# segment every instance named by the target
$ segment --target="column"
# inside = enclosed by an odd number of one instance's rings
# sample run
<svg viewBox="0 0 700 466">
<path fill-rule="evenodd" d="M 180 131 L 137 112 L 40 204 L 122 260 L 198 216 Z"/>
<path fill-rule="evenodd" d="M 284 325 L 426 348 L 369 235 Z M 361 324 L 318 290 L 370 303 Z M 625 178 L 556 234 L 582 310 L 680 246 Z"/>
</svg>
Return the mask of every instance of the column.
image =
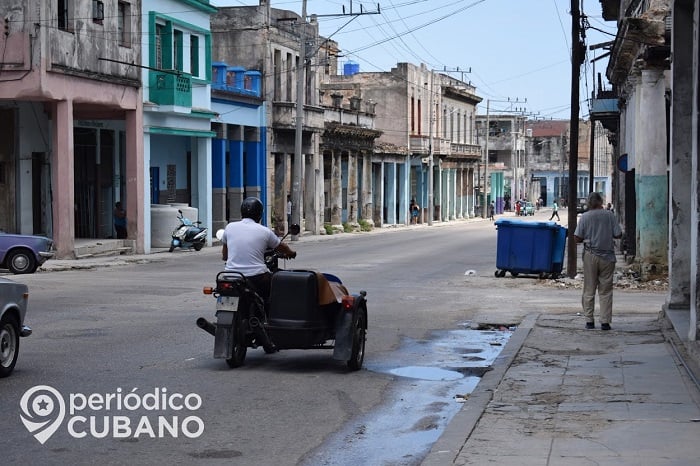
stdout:
<svg viewBox="0 0 700 466">
<path fill-rule="evenodd" d="M 396 182 L 397 164 L 394 162 L 385 163 L 385 200 L 384 204 L 386 212 L 385 220 L 388 225 L 395 225 L 397 222 L 396 210 L 397 212 Z"/>
<path fill-rule="evenodd" d="M 693 209 L 691 186 L 693 179 L 692 163 L 693 157 L 693 138 L 687 137 L 693 133 L 693 100 L 687 97 L 693 95 L 693 49 L 685 44 L 693 44 L 693 6 L 682 2 L 674 2 L 673 17 L 673 57 L 671 122 L 670 127 L 670 174 L 669 186 L 671 198 L 668 211 L 670 229 L 669 246 L 669 291 L 666 304 L 668 308 L 688 310 L 690 305 L 691 274 L 690 267 L 694 256 L 689 257 L 686 245 L 691 245 L 691 216 Z"/>
<path fill-rule="evenodd" d="M 637 232 L 645 232 L 637 235 L 638 246 L 636 260 L 640 263 L 642 275 L 646 275 L 666 272 L 668 264 L 668 178 L 666 172 L 666 125 L 659 122 L 659 115 L 665 115 L 665 83 L 663 69 L 659 68 L 642 69 L 641 76 L 639 106 L 637 114 L 637 128 L 635 132 L 636 164 L 635 178 L 637 197 Z"/>
<path fill-rule="evenodd" d="M 408 225 L 410 222 L 410 218 L 408 210 L 410 202 L 407 198 L 409 194 L 409 178 L 408 174 L 409 170 L 409 165 L 405 162 L 396 164 L 396 182 L 397 200 L 396 198 L 397 214 L 396 223 Z"/>
<path fill-rule="evenodd" d="M 212 228 L 216 231 L 225 227 L 227 223 L 226 200 L 226 139 L 212 139 Z"/>
<path fill-rule="evenodd" d="M 229 211 L 227 214 L 227 220 L 232 221 L 241 220 L 240 207 L 244 197 L 244 185 L 243 140 L 242 127 L 236 126 L 234 127 L 229 127 L 230 132 L 229 135 L 230 140 L 228 141 L 229 149 L 229 186 L 227 190 L 227 194 L 229 203 Z"/>
<path fill-rule="evenodd" d="M 383 226 L 385 222 L 384 215 L 384 207 L 385 203 L 384 190 L 384 171 L 385 163 L 383 162 L 377 163 L 376 170 L 373 164 L 374 194 L 374 205 L 373 214 L 375 225 Z"/>
<path fill-rule="evenodd" d="M 335 150 L 331 148 L 331 160 L 330 197 L 331 225 L 335 227 L 342 227 L 342 182 L 341 175 L 342 165 L 341 154 Z"/>
<path fill-rule="evenodd" d="M 197 196 L 198 220 L 202 222 L 202 226 L 207 227 L 207 245 L 211 247 L 212 237 L 212 205 L 211 201 L 212 173 L 211 139 L 207 137 L 199 137 L 194 139 L 196 143 L 197 185 Z"/>
<path fill-rule="evenodd" d="M 57 259 L 74 258 L 74 158 L 73 135 L 73 101 L 57 101 L 52 104 L 52 150 L 51 154 L 53 199 L 53 237 Z M 133 218 L 127 218 L 127 229 L 132 232 L 135 226 Z"/>
<path fill-rule="evenodd" d="M 134 239 L 134 252 L 141 254 L 150 252 L 150 195 L 146 196 L 146 187 L 145 180 L 150 179 L 150 163 L 146 165 L 143 158 L 144 150 L 143 112 L 139 102 L 136 109 L 125 112 L 125 125 L 126 133 L 125 137 L 126 153 L 125 167 L 126 181 L 125 189 L 126 193 L 127 229 L 129 239 Z M 73 184 L 71 180 L 71 193 Z M 73 132 L 71 127 L 71 137 Z"/>
<path fill-rule="evenodd" d="M 422 223 L 425 221 L 423 213 L 427 204 L 427 184 L 425 180 L 425 173 L 423 169 L 423 165 L 421 164 L 416 167 L 416 202 L 419 206 L 420 210 L 417 223 Z"/>
<path fill-rule="evenodd" d="M 362 218 L 371 225 L 374 225 L 373 212 L 373 200 L 372 153 L 362 153 L 362 162 L 363 166 L 362 173 Z"/>
<path fill-rule="evenodd" d="M 357 165 L 357 154 L 351 152 L 348 156 L 348 176 L 347 195 L 348 217 L 348 222 L 355 225 L 358 221 L 358 178 L 357 174 L 358 170 Z"/>
</svg>

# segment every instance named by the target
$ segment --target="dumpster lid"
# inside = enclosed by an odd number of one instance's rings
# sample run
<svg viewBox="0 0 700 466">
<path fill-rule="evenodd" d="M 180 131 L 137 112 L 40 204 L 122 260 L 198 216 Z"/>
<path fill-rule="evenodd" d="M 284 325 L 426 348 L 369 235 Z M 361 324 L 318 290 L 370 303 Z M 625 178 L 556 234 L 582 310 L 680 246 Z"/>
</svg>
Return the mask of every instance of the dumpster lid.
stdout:
<svg viewBox="0 0 700 466">
<path fill-rule="evenodd" d="M 550 229 L 563 228 L 557 223 L 553 221 L 529 221 L 509 219 L 502 218 L 495 221 L 495 225 L 498 227 L 502 226 L 507 227 L 538 228 L 539 229 L 546 228 Z"/>
</svg>

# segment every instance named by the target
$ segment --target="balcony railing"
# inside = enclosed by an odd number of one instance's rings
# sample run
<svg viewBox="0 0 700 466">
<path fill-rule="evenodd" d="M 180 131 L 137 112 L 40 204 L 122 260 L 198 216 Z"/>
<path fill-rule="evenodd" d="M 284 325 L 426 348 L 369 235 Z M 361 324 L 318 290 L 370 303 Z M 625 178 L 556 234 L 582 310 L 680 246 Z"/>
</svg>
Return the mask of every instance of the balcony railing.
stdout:
<svg viewBox="0 0 700 466">
<path fill-rule="evenodd" d="M 481 153 L 481 149 L 479 145 L 457 143 L 453 143 L 446 139 L 438 138 L 433 138 L 433 153 L 437 155 L 445 155 L 453 158 L 457 157 L 462 158 L 479 158 Z M 430 140 L 428 136 L 420 135 L 418 136 L 411 136 L 409 141 L 411 153 L 428 154 L 429 152 Z"/>
<path fill-rule="evenodd" d="M 296 105 L 292 102 L 273 102 L 272 109 L 272 126 L 278 128 L 295 128 L 296 124 Z M 321 131 L 324 127 L 324 109 L 320 107 L 304 106 L 304 126 L 308 128 L 317 128 Z"/>
<path fill-rule="evenodd" d="M 151 71 L 149 77 L 149 83 L 150 87 L 149 92 L 150 100 L 155 103 L 161 105 L 171 105 L 183 107 L 192 107 L 192 91 L 191 76 L 187 74 L 179 74 Z"/>
</svg>

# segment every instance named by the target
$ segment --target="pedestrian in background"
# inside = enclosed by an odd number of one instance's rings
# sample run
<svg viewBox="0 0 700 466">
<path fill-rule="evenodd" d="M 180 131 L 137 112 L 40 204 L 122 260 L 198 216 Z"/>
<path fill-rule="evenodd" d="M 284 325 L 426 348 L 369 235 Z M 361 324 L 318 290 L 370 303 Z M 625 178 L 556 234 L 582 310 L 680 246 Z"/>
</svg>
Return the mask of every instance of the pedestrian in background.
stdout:
<svg viewBox="0 0 700 466">
<path fill-rule="evenodd" d="M 121 202 L 116 202 L 115 207 L 113 213 L 113 221 L 117 239 L 127 239 L 127 227 L 126 213 L 122 206 Z"/>
<path fill-rule="evenodd" d="M 291 227 L 292 217 L 292 202 L 291 197 L 289 194 L 287 197 L 287 227 L 288 229 L 290 225 Z"/>
<path fill-rule="evenodd" d="M 603 208 L 603 199 L 599 193 L 593 192 L 588 197 L 589 210 L 581 215 L 574 233 L 575 241 L 584 245 L 583 262 L 584 284 L 582 298 L 583 313 L 586 319 L 586 329 L 595 329 L 594 313 L 596 290 L 599 298 L 601 330 L 610 330 L 611 326 L 613 295 L 613 276 L 615 269 L 616 258 L 614 250 L 614 239 L 621 238 L 622 234 L 620 226 L 612 212 Z"/>
<path fill-rule="evenodd" d="M 558 214 L 558 205 L 556 199 L 554 202 L 553 200 L 552 211 L 552 215 L 551 215 L 549 220 L 551 221 L 554 217 L 555 216 L 557 217 L 557 221 L 560 221 L 560 218 Z"/>
<path fill-rule="evenodd" d="M 420 210 L 420 208 L 416 202 L 415 203 L 415 199 L 411 199 L 409 209 L 411 218 L 410 223 L 413 224 L 417 224 Z"/>
<path fill-rule="evenodd" d="M 489 220 L 494 220 L 495 206 L 495 202 L 493 201 L 491 201 L 489 205 L 488 216 Z"/>
</svg>

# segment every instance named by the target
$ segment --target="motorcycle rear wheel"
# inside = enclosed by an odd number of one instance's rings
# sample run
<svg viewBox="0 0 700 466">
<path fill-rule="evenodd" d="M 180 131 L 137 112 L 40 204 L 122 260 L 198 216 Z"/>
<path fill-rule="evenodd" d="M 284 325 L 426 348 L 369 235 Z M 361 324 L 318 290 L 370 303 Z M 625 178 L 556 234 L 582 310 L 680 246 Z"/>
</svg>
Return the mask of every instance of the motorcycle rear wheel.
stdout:
<svg viewBox="0 0 700 466">
<path fill-rule="evenodd" d="M 203 244 L 201 243 L 195 243 L 193 247 L 194 247 L 195 251 L 199 251 L 203 248 Z"/>
<path fill-rule="evenodd" d="M 353 327 L 352 346 L 351 357 L 347 362 L 348 368 L 354 371 L 361 369 L 364 358 L 366 338 L 366 329 L 367 325 L 366 318 L 366 311 L 359 309 Z"/>
<path fill-rule="evenodd" d="M 246 337 L 247 320 L 242 318 L 240 312 L 237 312 L 232 326 L 232 357 L 225 360 L 230 368 L 236 368 L 242 366 L 244 363 L 247 352 Z"/>
</svg>

